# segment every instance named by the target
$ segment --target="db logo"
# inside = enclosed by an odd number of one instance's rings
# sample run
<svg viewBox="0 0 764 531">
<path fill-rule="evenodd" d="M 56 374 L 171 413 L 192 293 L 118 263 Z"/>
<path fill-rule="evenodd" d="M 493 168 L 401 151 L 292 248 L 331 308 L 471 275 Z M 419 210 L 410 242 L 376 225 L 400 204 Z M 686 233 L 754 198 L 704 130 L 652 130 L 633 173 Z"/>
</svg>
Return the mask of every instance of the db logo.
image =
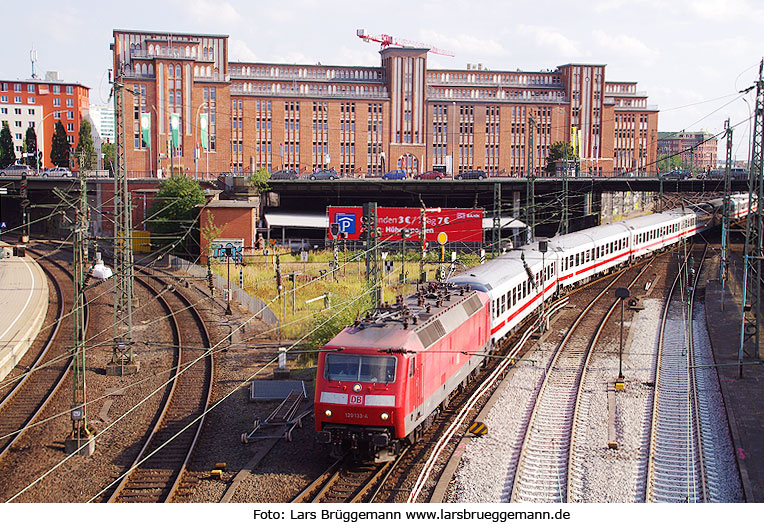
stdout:
<svg viewBox="0 0 764 531">
<path fill-rule="evenodd" d="M 363 402 L 363 396 L 359 395 L 351 395 L 350 398 L 350 404 L 353 405 L 361 405 Z"/>
</svg>

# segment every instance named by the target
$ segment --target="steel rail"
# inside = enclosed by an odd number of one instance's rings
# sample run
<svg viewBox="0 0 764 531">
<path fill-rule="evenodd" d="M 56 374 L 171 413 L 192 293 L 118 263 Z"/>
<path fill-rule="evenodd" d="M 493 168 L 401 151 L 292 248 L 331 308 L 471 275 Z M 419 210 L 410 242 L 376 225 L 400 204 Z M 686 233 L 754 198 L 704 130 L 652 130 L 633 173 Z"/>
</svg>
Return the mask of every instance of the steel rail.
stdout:
<svg viewBox="0 0 764 531">
<path fill-rule="evenodd" d="M 663 377 L 664 361 L 667 355 L 665 347 L 665 329 L 676 288 L 680 283 L 681 275 L 688 266 L 686 262 L 680 265 L 671 288 L 664 310 L 659 335 L 658 351 L 656 360 L 655 381 L 650 420 L 650 434 L 647 459 L 648 464 L 645 482 L 645 502 L 656 502 L 656 490 L 661 479 L 661 466 L 655 462 L 660 451 L 658 442 L 661 399 L 665 377 Z M 689 425 L 684 436 L 692 438 L 691 450 L 695 456 L 693 462 L 700 466 L 700 498 L 704 501 L 708 501 L 708 493 L 706 473 L 704 465 L 702 448 L 698 448 L 699 439 L 698 435 L 700 428 L 697 411 L 697 388 L 694 382 L 694 371 L 690 371 L 689 367 L 693 364 L 691 360 L 694 353 L 691 321 L 695 288 L 699 276 L 699 270 L 695 277 L 691 297 L 689 301 L 688 338 L 687 344 L 688 352 L 687 372 L 691 406 Z M 681 427 L 680 423 L 672 423 L 671 433 L 676 439 L 676 431 Z M 704 261 L 708 246 L 704 247 L 701 263 Z M 672 405 L 662 407 L 664 411 Z M 672 381 L 667 385 L 675 385 Z M 673 486 L 667 488 L 673 491 Z M 666 391 L 663 396 L 670 393 Z"/>
<path fill-rule="evenodd" d="M 44 408 L 48 405 L 60 388 L 73 363 L 73 359 L 70 355 L 68 360 L 57 374 L 46 380 L 43 371 L 49 367 L 42 363 L 54 344 L 58 341 L 58 337 L 63 321 L 66 317 L 66 303 L 61 285 L 50 270 L 40 263 L 42 268 L 55 287 L 59 304 L 54 326 L 45 341 L 44 346 L 26 373 L 17 383 L 11 392 L 5 397 L 0 405 L 0 411 L 5 410 L 17 417 L 19 416 L 20 403 L 27 402 L 39 393 L 40 388 L 44 388 L 47 382 L 48 390 L 34 408 L 26 414 L 26 419 L 16 424 L 7 440 L 0 451 L 0 459 L 4 457 L 18 439 L 36 422 Z M 26 249 L 29 253 L 38 255 L 65 273 L 68 277 L 73 278 L 72 273 L 53 259 L 36 250 Z M 83 332 L 86 337 L 89 321 L 89 314 L 87 301 L 85 297 L 85 328 Z M 21 394 L 30 392 L 33 397 L 22 397 Z M 44 381 L 37 381 L 42 377 Z"/>
<path fill-rule="evenodd" d="M 169 290 L 183 303 L 183 308 L 174 312 L 171 304 L 166 300 L 162 292 L 143 279 L 134 277 L 153 293 L 168 315 L 172 333 L 176 361 L 170 377 L 172 381 L 160 414 L 137 457 L 122 478 L 107 501 L 115 502 L 133 498 L 137 501 L 168 502 L 176 492 L 202 429 L 204 416 L 209 406 L 214 376 L 211 354 L 204 356 L 204 378 L 207 382 L 203 403 L 196 411 L 201 415 L 191 441 L 187 442 L 182 454 L 182 462 L 178 463 L 178 458 L 170 457 L 169 481 L 167 469 L 160 474 L 150 474 L 152 481 L 146 481 L 136 477 L 137 471 L 148 470 L 154 456 L 166 450 L 166 446 L 178 439 L 169 439 L 152 452 L 147 451 L 157 440 L 159 434 L 171 420 L 173 409 L 183 406 L 177 404 L 179 380 L 185 376 L 192 378 L 186 372 L 190 366 L 185 367 L 183 343 L 180 325 L 176 316 L 180 312 L 188 310 L 197 324 L 202 342 L 206 348 L 210 347 L 209 334 L 203 320 L 194 307 L 185 297 L 174 289 Z M 163 459 L 167 460 L 167 456 L 159 455 L 156 460 Z M 173 437 L 185 430 L 187 426 L 178 431 Z"/>
</svg>

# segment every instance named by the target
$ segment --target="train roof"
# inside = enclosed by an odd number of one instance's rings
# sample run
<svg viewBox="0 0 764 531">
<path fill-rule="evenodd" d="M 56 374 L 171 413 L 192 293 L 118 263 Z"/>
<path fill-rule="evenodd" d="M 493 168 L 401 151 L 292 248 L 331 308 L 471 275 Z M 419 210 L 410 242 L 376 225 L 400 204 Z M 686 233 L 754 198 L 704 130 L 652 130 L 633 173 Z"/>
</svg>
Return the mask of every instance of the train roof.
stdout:
<svg viewBox="0 0 764 531">
<path fill-rule="evenodd" d="M 515 249 L 501 255 L 497 258 L 488 261 L 451 278 L 450 281 L 456 284 L 463 285 L 468 285 L 480 291 L 490 291 L 493 287 L 498 286 L 514 278 L 524 270 L 521 256 L 524 255 L 525 248 Z"/>
<path fill-rule="evenodd" d="M 454 330 L 480 309 L 486 303 L 486 296 L 468 288 L 450 283 L 430 283 L 406 298 L 400 298 L 393 303 L 368 311 L 363 317 L 347 327 L 322 348 L 326 351 L 365 348 L 385 352 L 419 351 L 427 348 L 440 338 Z"/>
<path fill-rule="evenodd" d="M 633 230 L 638 230 L 648 228 L 660 224 L 673 222 L 686 215 L 695 215 L 694 211 L 688 208 L 689 209 L 676 209 L 634 218 L 617 222 L 619 224 Z"/>
</svg>

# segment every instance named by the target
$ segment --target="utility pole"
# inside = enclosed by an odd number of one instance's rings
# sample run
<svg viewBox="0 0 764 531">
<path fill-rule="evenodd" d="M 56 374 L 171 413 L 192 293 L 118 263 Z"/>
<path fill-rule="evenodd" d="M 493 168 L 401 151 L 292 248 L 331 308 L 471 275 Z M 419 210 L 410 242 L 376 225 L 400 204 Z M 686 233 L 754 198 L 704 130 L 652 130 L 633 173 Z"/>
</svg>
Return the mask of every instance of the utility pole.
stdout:
<svg viewBox="0 0 764 531">
<path fill-rule="evenodd" d="M 762 258 L 764 260 L 764 245 L 762 241 L 764 234 L 764 217 L 762 216 L 764 203 L 764 176 L 762 172 L 764 165 L 764 150 L 762 145 L 764 138 L 764 60 L 761 61 L 759 72 L 759 77 L 756 83 L 756 99 L 750 163 L 749 164 L 749 210 L 746 223 L 746 240 L 744 254 L 745 270 L 744 268 L 743 307 L 738 358 L 739 366 L 739 377 L 743 378 L 743 356 L 746 350 L 751 357 L 760 358 L 761 303 Z"/>
<path fill-rule="evenodd" d="M 73 251 L 74 273 L 74 336 L 72 374 L 73 388 L 73 405 L 71 410 L 72 432 L 65 442 L 67 453 L 79 453 L 83 455 L 92 455 L 95 450 L 95 441 L 87 423 L 86 377 L 85 368 L 85 300 L 84 296 L 85 282 L 85 254 L 88 238 L 87 207 L 82 208 L 82 203 L 86 201 L 86 190 L 83 187 L 80 191 L 81 205 L 76 214 L 76 225 L 74 231 Z M 86 179 L 81 177 L 80 182 L 82 187 Z"/>
<path fill-rule="evenodd" d="M 366 241 L 367 245 L 366 254 L 366 273 L 367 283 L 372 295 L 372 307 L 377 308 L 381 306 L 382 298 L 381 287 L 379 283 L 379 269 L 378 265 L 379 259 L 377 219 L 377 202 L 370 202 L 363 205 L 363 223 L 366 233 Z"/>
<path fill-rule="evenodd" d="M 91 455 L 95 452 L 95 440 L 87 422 L 86 376 L 85 367 L 85 349 L 85 269 L 87 262 L 88 228 L 86 185 L 85 171 L 80 171 L 80 196 L 78 205 L 73 204 L 67 196 L 57 190 L 53 191 L 64 201 L 74 208 L 75 220 L 72 227 L 73 233 L 73 302 L 72 317 L 73 321 L 72 374 L 72 406 L 70 412 L 72 427 L 71 431 L 64 441 L 65 451 L 70 454 Z"/>
<path fill-rule="evenodd" d="M 527 189 L 526 194 L 528 209 L 526 219 L 529 229 L 530 241 L 535 241 L 535 173 L 534 152 L 535 148 L 534 135 L 534 129 L 536 125 L 534 117 L 530 113 L 528 123 L 528 132 L 527 143 L 528 157 L 527 180 Z"/>
<path fill-rule="evenodd" d="M 112 359 L 106 369 L 108 375 L 119 376 L 133 374 L 139 370 L 139 364 L 134 358 L 132 332 L 132 315 L 134 268 L 132 245 L 132 216 L 131 199 L 126 172 L 125 151 L 124 85 L 120 66 L 115 78 L 113 86 L 116 140 L 115 145 L 114 220 L 114 250 L 115 286 L 113 310 L 113 350 Z"/>
<path fill-rule="evenodd" d="M 426 262 L 427 240 L 427 213 L 430 212 L 437 213 L 441 212 L 441 207 L 433 208 L 426 208 L 420 197 L 421 206 L 420 211 L 420 239 L 421 251 L 419 273 L 419 278 L 418 282 L 426 282 L 426 274 L 424 270 L 425 260 Z"/>
<path fill-rule="evenodd" d="M 563 201 L 561 217 L 560 230 L 562 235 L 568 234 L 569 230 L 569 184 L 567 170 L 567 164 L 566 166 L 566 171 L 563 176 Z"/>
<path fill-rule="evenodd" d="M 730 119 L 725 120 L 725 133 L 727 137 L 727 143 L 726 162 L 724 182 L 723 211 L 721 239 L 720 273 L 721 289 L 721 308 L 724 309 L 724 298 L 725 286 L 729 265 L 729 238 L 730 222 L 729 218 L 730 214 L 731 180 L 732 140 L 732 130 L 730 126 Z"/>
<path fill-rule="evenodd" d="M 493 219 L 492 242 L 492 257 L 495 257 L 499 255 L 501 251 L 501 183 L 494 183 L 494 214 Z"/>
</svg>

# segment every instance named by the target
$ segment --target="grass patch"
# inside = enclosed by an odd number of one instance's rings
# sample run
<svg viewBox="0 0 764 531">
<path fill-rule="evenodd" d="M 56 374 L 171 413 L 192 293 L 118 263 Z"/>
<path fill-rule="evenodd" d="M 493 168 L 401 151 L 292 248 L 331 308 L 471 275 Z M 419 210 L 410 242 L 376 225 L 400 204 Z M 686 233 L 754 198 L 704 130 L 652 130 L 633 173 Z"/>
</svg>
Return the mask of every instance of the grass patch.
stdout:
<svg viewBox="0 0 764 531">
<path fill-rule="evenodd" d="M 280 337 L 295 341 L 306 336 L 298 350 L 303 351 L 314 351 L 327 342 L 369 308 L 371 299 L 366 280 L 365 255 L 359 252 L 339 253 L 339 269 L 332 273 L 329 265 L 332 255 L 330 251 L 308 252 L 308 262 L 300 262 L 300 254 L 291 254 L 284 250 L 277 250 L 283 288 L 279 294 L 276 279 L 276 259 L 274 254 L 246 256 L 243 265 L 230 265 L 231 284 L 238 286 L 241 272 L 245 291 L 266 302 L 277 299 L 269 306 L 281 322 Z M 416 280 L 419 276 L 419 253 L 407 253 L 405 265 L 406 282 L 400 283 L 402 262 L 400 253 L 396 255 L 388 255 L 387 259 L 393 261 L 393 271 L 385 271 L 384 261 L 380 260 L 379 267 L 383 282 L 383 297 L 385 301 L 392 301 L 399 295 L 408 295 L 416 289 Z M 428 253 L 425 269 L 429 281 L 434 279 L 438 265 L 439 253 Z M 472 254 L 464 254 L 457 257 L 458 271 L 479 263 L 479 256 Z M 223 263 L 212 265 L 213 272 L 227 279 L 227 265 Z M 309 355 L 303 362 L 309 364 L 313 356 Z"/>
</svg>

